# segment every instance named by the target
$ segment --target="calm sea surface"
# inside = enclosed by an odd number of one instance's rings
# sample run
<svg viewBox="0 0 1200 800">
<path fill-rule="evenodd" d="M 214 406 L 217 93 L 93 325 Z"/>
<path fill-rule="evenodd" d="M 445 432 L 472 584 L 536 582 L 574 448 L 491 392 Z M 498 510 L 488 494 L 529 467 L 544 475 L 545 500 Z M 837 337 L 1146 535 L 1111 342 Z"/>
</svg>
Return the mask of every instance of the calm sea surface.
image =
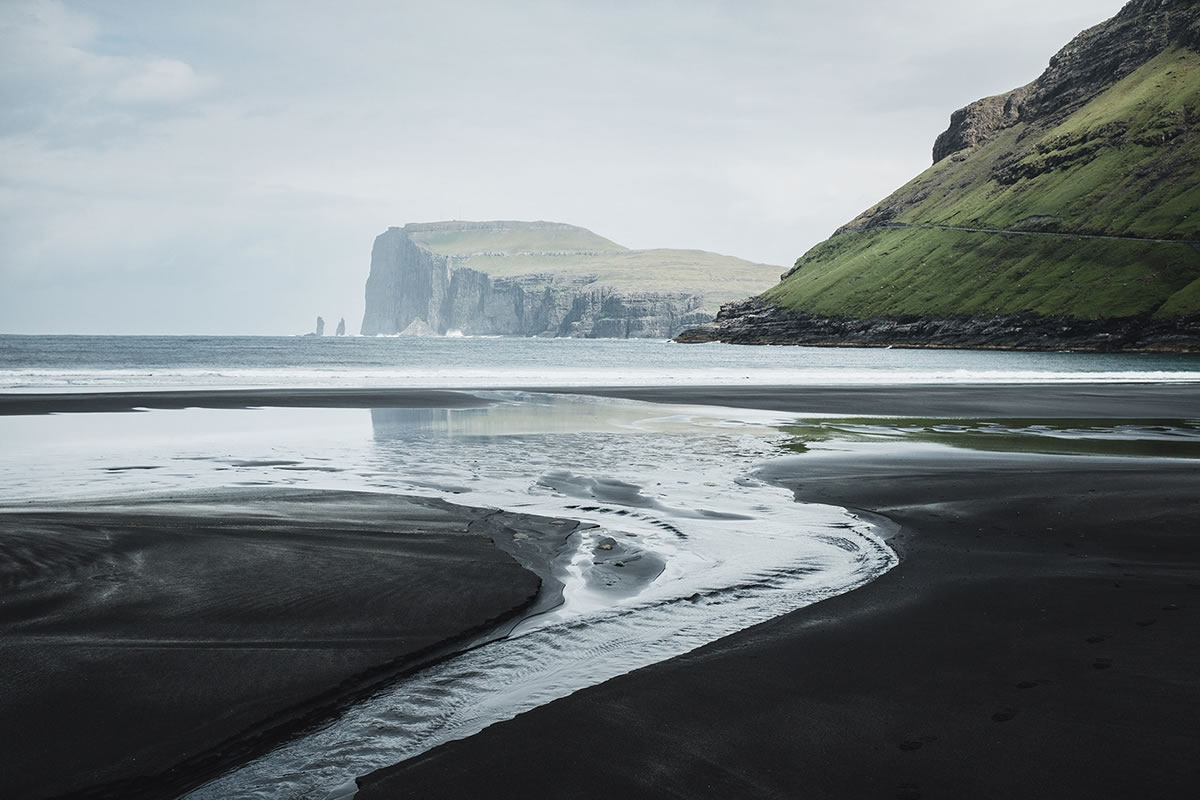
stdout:
<svg viewBox="0 0 1200 800">
<path fill-rule="evenodd" d="M 276 386 L 393 386 L 458 387 L 623 385 L 748 383 L 769 384 L 867 384 L 1169 380 L 1200 380 L 1200 357 L 1150 354 L 1119 355 L 930 350 L 731 346 L 722 344 L 682 345 L 664 341 L 506 338 L 192 337 L 6 336 L 0 336 L 0 390 L 76 390 L 100 388 L 152 388 Z"/>
</svg>

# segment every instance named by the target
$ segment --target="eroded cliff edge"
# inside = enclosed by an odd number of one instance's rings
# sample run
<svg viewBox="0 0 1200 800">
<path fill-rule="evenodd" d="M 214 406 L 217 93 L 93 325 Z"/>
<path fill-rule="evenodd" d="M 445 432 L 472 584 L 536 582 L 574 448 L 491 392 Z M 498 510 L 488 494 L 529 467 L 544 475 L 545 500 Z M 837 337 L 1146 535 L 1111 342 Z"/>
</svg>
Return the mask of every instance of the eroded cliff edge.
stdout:
<svg viewBox="0 0 1200 800">
<path fill-rule="evenodd" d="M 721 303 L 770 287 L 776 280 L 780 268 L 701 251 L 673 250 L 630 250 L 579 227 L 553 222 L 421 222 L 390 228 L 375 239 L 366 291 L 366 308 L 361 329 L 362 335 L 429 334 L 556 336 L 599 338 L 666 338 L 711 319 Z"/>
</svg>

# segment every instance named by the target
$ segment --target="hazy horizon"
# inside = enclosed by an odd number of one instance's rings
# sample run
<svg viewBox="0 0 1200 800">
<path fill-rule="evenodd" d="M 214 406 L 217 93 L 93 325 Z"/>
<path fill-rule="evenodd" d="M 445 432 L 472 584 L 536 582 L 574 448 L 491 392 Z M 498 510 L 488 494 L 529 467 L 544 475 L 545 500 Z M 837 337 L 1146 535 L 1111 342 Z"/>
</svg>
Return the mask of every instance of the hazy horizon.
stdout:
<svg viewBox="0 0 1200 800">
<path fill-rule="evenodd" d="M 628 247 L 702 249 L 784 267 L 845 222 L 929 166 L 932 141 L 963 104 L 1028 83 L 1076 33 L 1117 13 L 1123 2 L 990 2 L 964 9 L 945 0 L 830 7 L 780 2 L 713 2 L 456 4 L 452 9 L 409 3 L 211 3 L 185 8 L 142 0 L 108 2 L 29 0 L 0 8 L 3 109 L 0 114 L 0 270 L 0 333 L 290 334 L 310 331 L 319 313 L 331 331 L 341 316 L 357 332 L 373 237 L 390 226 L 447 219 L 553 220 L 583 227 Z"/>
</svg>

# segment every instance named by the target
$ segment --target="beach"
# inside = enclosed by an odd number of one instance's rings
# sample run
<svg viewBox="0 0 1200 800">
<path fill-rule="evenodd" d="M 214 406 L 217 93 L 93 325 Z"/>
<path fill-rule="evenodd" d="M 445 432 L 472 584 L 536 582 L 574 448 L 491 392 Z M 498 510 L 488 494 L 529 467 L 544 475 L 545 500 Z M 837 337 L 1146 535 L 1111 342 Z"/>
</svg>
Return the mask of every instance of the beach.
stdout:
<svg viewBox="0 0 1200 800">
<path fill-rule="evenodd" d="M 873 525 L 902 561 L 868 584 L 573 694 L 361 778 L 359 798 L 483 796 L 502 784 L 530 797 L 1190 797 L 1200 739 L 1191 718 L 1199 700 L 1200 556 L 1197 461 L 1159 456 L 1156 444 L 1125 458 L 1117 440 L 1088 456 L 1071 454 L 1070 419 L 1113 430 L 1127 420 L 1170 440 L 1170 421 L 1200 419 L 1200 394 L 1190 385 L 1060 384 L 1043 386 L 569 388 L 575 394 L 813 414 L 1022 420 L 987 451 L 905 436 L 867 441 L 835 432 L 798 443 L 760 468 L 757 477 L 793 492 L 797 501 L 842 506 Z M 3 770 L 17 796 L 172 797 L 308 728 L 402 676 L 487 638 L 502 636 L 520 620 L 559 601 L 550 562 L 577 525 L 568 518 L 504 513 L 432 499 L 379 493 L 242 487 L 147 497 L 9 506 L 0 515 L 6 568 L 1 647 L 10 670 L 0 716 L 8 721 Z M 225 393 L 209 389 L 166 398 L 147 393 L 7 397 L 8 413 L 286 405 L 474 408 L 485 402 L 472 393 L 393 390 Z M 1040 419 L 1062 430 L 1047 453 L 1026 445 Z"/>
<path fill-rule="evenodd" d="M 0 653 L 6 672 L 0 710 L 5 730 L 0 769 L 8 797 L 172 797 L 279 742 L 401 675 L 475 643 L 499 636 L 538 603 L 542 579 L 518 563 L 548 562 L 576 525 L 568 520 L 540 520 L 424 499 L 352 492 L 232 489 L 128 501 L 79 503 L 0 512 L 3 600 L 0 609 Z M 521 530 L 523 552 L 514 551 L 512 532 Z"/>
<path fill-rule="evenodd" d="M 693 404 L 774 410 L 807 414 L 1031 418 L 1175 418 L 1200 415 L 1200 402 L 1195 384 L 1132 382 L 1093 383 L 1081 381 L 1072 383 L 1004 385 L 968 384 L 888 385 L 758 385 L 584 386 L 570 385 L 537 387 L 537 393 L 576 394 L 670 404 Z M 397 388 L 316 389 L 230 389 L 198 388 L 166 391 L 81 391 L 46 393 L 16 392 L 0 394 L 0 414 L 36 414 L 118 412 L 148 409 L 287 407 L 342 408 L 433 408 L 464 409 L 485 406 L 488 402 L 469 390 L 437 390 Z M 500 385 L 489 391 L 522 391 L 525 387 Z"/>
<path fill-rule="evenodd" d="M 901 565 L 864 587 L 728 637 L 692 653 L 602 684 L 360 780 L 359 800 L 480 796 L 495 784 L 514 786 L 527 797 L 764 798 L 1192 798 L 1200 775 L 1195 709 L 1200 706 L 1200 560 L 1198 474 L 1194 462 L 984 454 L 940 448 L 879 449 L 825 456 L 800 456 L 769 468 L 771 477 L 795 488 L 799 500 L 835 503 L 886 517 L 899 526 L 888 542 L 904 555 Z"/>
</svg>

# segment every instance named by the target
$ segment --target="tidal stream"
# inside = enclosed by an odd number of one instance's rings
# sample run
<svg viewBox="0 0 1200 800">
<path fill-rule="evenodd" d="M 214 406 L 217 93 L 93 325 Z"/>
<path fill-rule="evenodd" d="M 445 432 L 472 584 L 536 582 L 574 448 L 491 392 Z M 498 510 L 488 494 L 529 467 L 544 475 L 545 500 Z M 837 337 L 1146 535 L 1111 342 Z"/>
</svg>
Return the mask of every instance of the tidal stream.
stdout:
<svg viewBox="0 0 1200 800">
<path fill-rule="evenodd" d="M 550 571 L 562 584 L 562 604 L 524 621 L 505 635 L 397 682 L 327 723 L 191 792 L 190 798 L 338 798 L 353 795 L 355 777 L 406 759 L 586 687 L 686 652 L 750 626 L 868 582 L 897 563 L 894 555 L 866 523 L 835 507 L 795 503 L 790 492 L 754 478 L 755 467 L 779 454 L 792 415 L 734 409 L 669 406 L 568 395 L 489 392 L 486 407 L 463 409 L 282 409 L 157 411 L 34 420 L 27 450 L 0 460 L 0 477 L 18 496 L 95 497 L 235 485 L 340 488 L 437 497 L 460 504 L 585 522 L 560 548 Z"/>
</svg>

